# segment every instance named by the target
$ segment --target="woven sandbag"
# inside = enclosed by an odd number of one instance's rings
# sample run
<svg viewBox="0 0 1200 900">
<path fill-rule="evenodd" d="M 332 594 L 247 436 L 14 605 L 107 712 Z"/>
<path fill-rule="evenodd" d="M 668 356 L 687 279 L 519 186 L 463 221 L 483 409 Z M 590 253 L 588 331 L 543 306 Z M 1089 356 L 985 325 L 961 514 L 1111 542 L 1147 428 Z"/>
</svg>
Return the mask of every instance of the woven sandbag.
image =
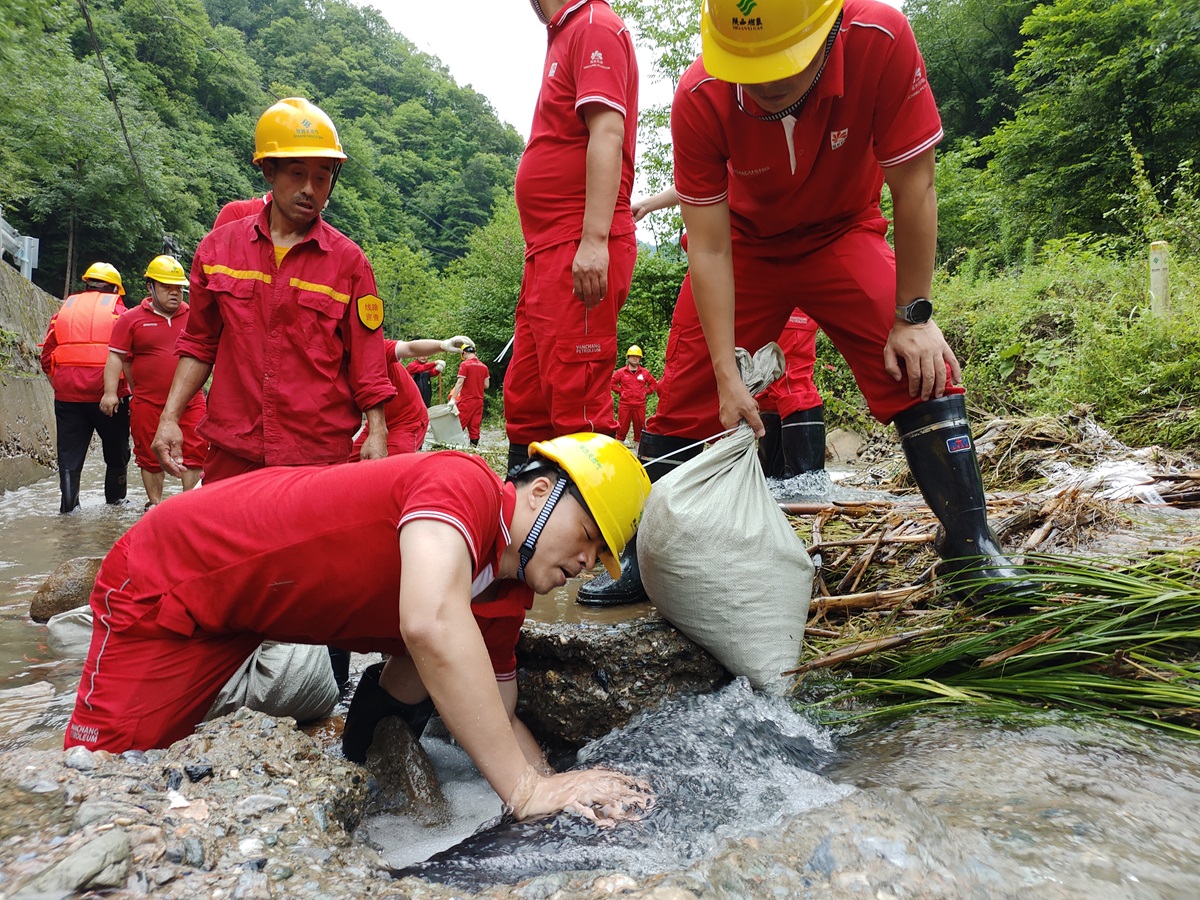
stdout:
<svg viewBox="0 0 1200 900">
<path fill-rule="evenodd" d="M 797 536 L 770 493 L 758 461 L 753 431 L 744 422 L 736 431 L 654 483 L 638 533 L 638 558 L 643 584 L 658 611 L 680 631 L 707 650 L 733 674 L 746 676 L 754 687 L 773 693 L 786 692 L 793 680 L 781 674 L 797 665 L 815 570 L 803 541 Z M 739 363 L 752 392 L 763 376 L 747 370 L 748 354 L 739 350 Z"/>
</svg>

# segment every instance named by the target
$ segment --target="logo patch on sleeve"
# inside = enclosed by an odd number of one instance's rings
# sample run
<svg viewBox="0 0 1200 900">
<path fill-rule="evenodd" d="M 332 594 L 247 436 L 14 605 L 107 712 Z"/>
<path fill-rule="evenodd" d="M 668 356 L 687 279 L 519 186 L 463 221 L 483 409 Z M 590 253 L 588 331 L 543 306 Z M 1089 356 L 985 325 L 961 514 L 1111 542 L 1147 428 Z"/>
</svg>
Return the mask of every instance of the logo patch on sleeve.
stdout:
<svg viewBox="0 0 1200 900">
<path fill-rule="evenodd" d="M 957 453 L 971 450 L 971 441 L 969 436 L 958 436 L 947 439 L 947 450 L 951 453 Z"/>
<path fill-rule="evenodd" d="M 359 318 L 363 325 L 374 332 L 383 324 L 384 310 L 382 299 L 374 295 L 363 295 L 358 298 L 356 302 Z"/>
</svg>

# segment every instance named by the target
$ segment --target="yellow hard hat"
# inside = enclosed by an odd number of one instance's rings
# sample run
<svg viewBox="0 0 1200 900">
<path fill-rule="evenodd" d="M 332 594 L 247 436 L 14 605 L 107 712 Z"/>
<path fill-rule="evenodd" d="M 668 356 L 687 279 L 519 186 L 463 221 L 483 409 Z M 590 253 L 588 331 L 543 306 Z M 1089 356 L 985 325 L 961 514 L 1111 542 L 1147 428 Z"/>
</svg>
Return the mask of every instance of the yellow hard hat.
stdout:
<svg viewBox="0 0 1200 900">
<path fill-rule="evenodd" d="M 797 74 L 807 67 L 822 48 L 843 5 L 843 0 L 704 0 L 701 22 L 701 40 L 703 63 L 707 72 L 715 78 L 732 83 L 755 84 L 780 80 Z"/>
<path fill-rule="evenodd" d="M 181 264 L 174 257 L 167 255 L 161 255 L 154 258 L 149 264 L 144 275 L 146 279 L 169 285 L 187 286 L 188 278 Z"/>
<path fill-rule="evenodd" d="M 84 273 L 83 278 L 85 282 L 91 280 L 99 281 L 117 286 L 119 295 L 124 297 L 125 293 L 120 273 L 115 267 L 110 264 L 102 262 L 95 262 Z"/>
<path fill-rule="evenodd" d="M 643 353 L 641 349 L 638 345 L 631 345 L 626 353 L 626 357 L 635 356 L 639 358 L 643 357 Z"/>
<path fill-rule="evenodd" d="M 532 443 L 529 447 L 529 457 L 542 456 L 558 464 L 568 475 L 581 494 L 607 545 L 607 550 L 600 557 L 613 579 L 620 578 L 621 566 L 617 558 L 637 530 L 651 485 L 644 468 L 631 451 L 620 442 L 609 436 L 586 432 L 558 437 L 548 441 Z"/>
<path fill-rule="evenodd" d="M 262 114 L 256 126 L 253 162 L 257 165 L 265 158 L 291 158 L 319 157 L 346 160 L 334 123 L 318 106 L 303 98 L 286 98 L 275 103 Z"/>
</svg>

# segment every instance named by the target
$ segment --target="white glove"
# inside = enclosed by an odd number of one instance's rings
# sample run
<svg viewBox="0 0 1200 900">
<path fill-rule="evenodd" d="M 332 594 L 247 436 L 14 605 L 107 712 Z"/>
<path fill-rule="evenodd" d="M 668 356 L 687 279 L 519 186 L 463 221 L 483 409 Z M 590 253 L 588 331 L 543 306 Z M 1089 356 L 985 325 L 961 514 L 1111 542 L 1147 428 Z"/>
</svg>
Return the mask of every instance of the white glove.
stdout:
<svg viewBox="0 0 1200 900">
<path fill-rule="evenodd" d="M 445 361 L 441 360 L 437 360 L 435 363 L 435 369 L 437 374 L 440 375 L 444 372 L 446 366 Z"/>
<path fill-rule="evenodd" d="M 455 400 L 451 399 L 447 404 L 450 412 L 455 415 L 458 415 L 458 408 Z"/>
<path fill-rule="evenodd" d="M 474 342 L 468 337 L 460 335 L 448 339 L 442 340 L 440 345 L 443 352 L 454 353 L 461 353 L 464 346 L 473 346 Z"/>
</svg>

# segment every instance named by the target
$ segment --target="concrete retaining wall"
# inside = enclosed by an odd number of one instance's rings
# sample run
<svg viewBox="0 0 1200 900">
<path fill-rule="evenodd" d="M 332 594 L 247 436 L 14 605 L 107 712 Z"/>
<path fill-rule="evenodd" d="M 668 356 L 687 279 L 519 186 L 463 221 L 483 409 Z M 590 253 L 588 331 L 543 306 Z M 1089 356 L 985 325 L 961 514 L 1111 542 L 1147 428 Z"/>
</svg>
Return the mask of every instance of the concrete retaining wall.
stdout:
<svg viewBox="0 0 1200 900">
<path fill-rule="evenodd" d="M 6 262 L 0 262 L 0 491 L 11 490 L 45 477 L 55 470 L 53 393 L 48 380 L 40 370 L 38 344 L 44 336 L 48 321 L 61 305 L 60 300 L 40 290 Z"/>
</svg>

